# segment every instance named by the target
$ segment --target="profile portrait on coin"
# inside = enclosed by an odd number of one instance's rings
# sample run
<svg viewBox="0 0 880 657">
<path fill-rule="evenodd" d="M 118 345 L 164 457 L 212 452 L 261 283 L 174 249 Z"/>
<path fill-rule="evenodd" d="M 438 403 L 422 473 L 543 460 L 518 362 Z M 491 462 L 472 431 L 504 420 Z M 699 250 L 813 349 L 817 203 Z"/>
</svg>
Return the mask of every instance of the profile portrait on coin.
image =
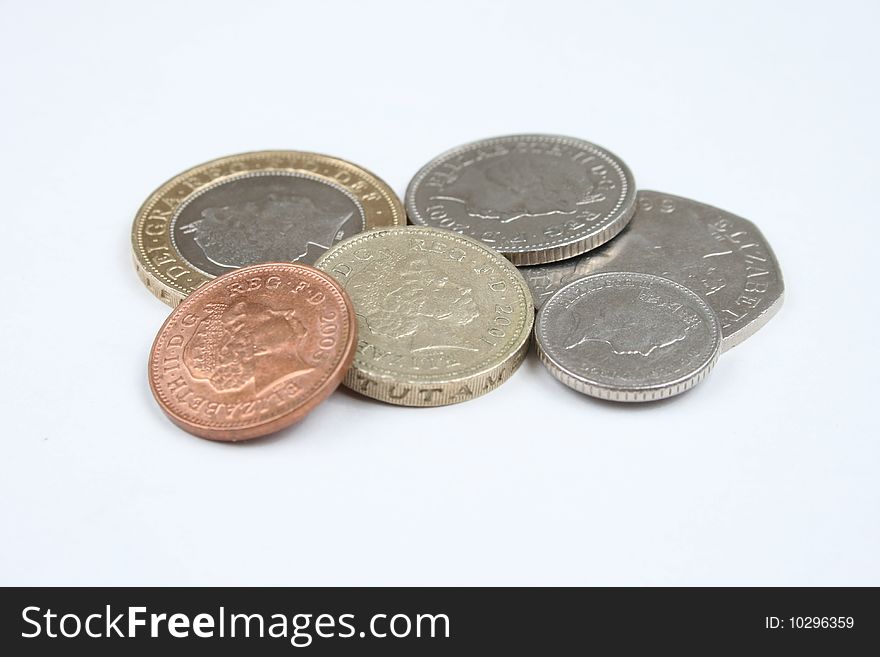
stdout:
<svg viewBox="0 0 880 657">
<path fill-rule="evenodd" d="M 567 386 L 588 395 L 614 401 L 629 402 L 653 401 L 681 394 L 703 380 L 714 365 L 719 353 L 722 339 L 721 325 L 711 308 L 693 291 L 671 280 L 654 275 L 635 272 L 606 272 L 581 278 L 560 289 L 542 306 L 536 325 L 536 345 L 539 357 L 551 374 Z"/>
<path fill-rule="evenodd" d="M 593 186 L 576 167 L 553 156 L 546 156 L 539 159 L 515 153 L 501 159 L 482 164 L 475 164 L 463 170 L 457 179 L 448 185 L 436 199 L 456 201 L 464 205 L 466 213 L 472 217 L 497 220 L 504 225 L 526 217 L 544 217 L 552 215 L 575 216 L 585 207 L 599 199 L 593 195 Z"/>
<path fill-rule="evenodd" d="M 646 315 L 644 307 L 638 308 L 632 303 L 610 305 L 599 317 L 585 302 L 579 303 L 575 302 L 561 319 L 567 323 L 567 336 L 563 343 L 564 349 L 576 351 L 592 345 L 604 345 L 614 356 L 636 356 L 647 357 L 685 339 L 690 327 L 682 318 L 670 317 L 669 313 L 658 308 Z M 590 300 L 591 305 L 597 302 L 595 298 Z M 593 295 L 602 295 L 600 290 Z"/>
<path fill-rule="evenodd" d="M 239 267 L 262 262 L 296 262 L 308 254 L 310 245 L 325 250 L 332 245 L 342 227 L 353 215 L 353 211 L 324 204 L 319 207 L 308 197 L 292 194 L 271 193 L 264 198 L 202 209 L 200 218 L 187 226 L 185 234 L 191 235 L 210 262 L 223 267 Z"/>
<path fill-rule="evenodd" d="M 184 347 L 183 360 L 193 378 L 206 381 L 218 392 L 239 390 L 252 384 L 254 395 L 286 379 L 314 370 L 299 353 L 308 334 L 304 325 L 296 318 L 294 310 L 278 311 L 256 302 L 239 302 L 231 305 L 215 304 L 208 306 L 208 315 L 200 320 L 191 338 Z"/>
<path fill-rule="evenodd" d="M 456 349 L 476 351 L 473 347 L 467 345 L 464 337 L 456 333 L 456 329 L 462 329 L 477 319 L 480 314 L 474 301 L 472 289 L 464 283 L 451 280 L 446 273 L 420 258 L 393 253 L 376 259 L 353 279 L 349 288 L 356 303 L 356 310 L 371 334 L 405 342 L 410 353 L 435 349 Z"/>
</svg>

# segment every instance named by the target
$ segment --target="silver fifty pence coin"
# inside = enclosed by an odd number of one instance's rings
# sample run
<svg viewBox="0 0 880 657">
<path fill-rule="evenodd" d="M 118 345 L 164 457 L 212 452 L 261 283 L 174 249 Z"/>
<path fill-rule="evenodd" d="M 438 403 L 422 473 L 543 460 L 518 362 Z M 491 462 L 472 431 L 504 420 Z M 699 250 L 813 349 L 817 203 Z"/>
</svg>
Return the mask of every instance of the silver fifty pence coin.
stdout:
<svg viewBox="0 0 880 657">
<path fill-rule="evenodd" d="M 783 276 L 772 249 L 760 231 L 752 222 L 714 207 L 661 192 L 640 190 L 637 195 L 637 209 L 627 228 L 612 241 L 595 250 L 576 258 L 552 264 L 520 268 L 531 289 L 536 308 L 540 308 L 556 291 L 572 281 L 587 275 L 608 271 L 631 271 L 655 274 L 674 280 L 697 292 L 713 309 L 721 323 L 723 335 L 722 352 L 739 344 L 769 321 L 782 306 L 784 294 Z"/>
<path fill-rule="evenodd" d="M 448 229 L 477 239 L 504 255 L 517 265 L 542 264 L 577 256 L 610 240 L 626 226 L 635 209 L 635 180 L 622 159 L 605 149 L 583 140 L 561 136 L 529 134 L 497 137 L 466 144 L 438 156 L 423 167 L 408 185 L 405 200 L 406 213 L 413 224 Z"/>
<path fill-rule="evenodd" d="M 540 358 L 551 374 L 567 386 L 588 395 L 612 401 L 634 402 L 658 400 L 682 393 L 703 380 L 714 365 L 720 352 L 722 337 L 721 326 L 714 312 L 697 294 L 672 280 L 649 274 L 625 272 L 609 272 L 580 278 L 557 291 L 541 308 L 535 326 L 536 345 Z"/>
</svg>

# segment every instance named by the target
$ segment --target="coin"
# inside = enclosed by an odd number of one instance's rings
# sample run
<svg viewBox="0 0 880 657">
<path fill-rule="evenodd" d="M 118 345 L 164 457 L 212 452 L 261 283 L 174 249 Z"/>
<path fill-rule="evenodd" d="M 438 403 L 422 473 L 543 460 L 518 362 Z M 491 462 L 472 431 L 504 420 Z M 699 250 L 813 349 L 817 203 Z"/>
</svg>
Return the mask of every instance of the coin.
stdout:
<svg viewBox="0 0 880 657">
<path fill-rule="evenodd" d="M 621 272 L 608 272 L 579 279 L 558 290 L 543 306 L 536 321 L 536 344 L 540 358 L 552 375 L 569 387 L 588 395 L 608 400 L 632 402 L 657 400 L 679 394 L 691 388 L 705 378 L 718 357 L 722 338 L 721 327 L 712 309 L 694 292 L 671 280 L 648 274 Z"/>
<path fill-rule="evenodd" d="M 173 311 L 155 338 L 149 361 L 149 383 L 157 402 L 174 423 L 193 434 L 217 441 L 238 441 L 266 435 L 299 421 L 339 385 L 353 358 L 356 345 L 356 321 L 349 298 L 339 284 L 323 272 L 305 264 L 273 263 L 246 267 L 224 275 L 196 290 Z"/>
<path fill-rule="evenodd" d="M 137 273 L 151 292 L 173 307 L 190 293 L 212 278 L 247 265 L 277 261 L 313 264 L 319 255 L 335 243 L 369 228 L 406 224 L 401 201 L 384 182 L 366 170 L 343 160 L 319 154 L 291 151 L 266 151 L 227 156 L 192 168 L 167 181 L 148 198 L 137 213 L 132 230 L 132 244 Z"/>
<path fill-rule="evenodd" d="M 772 248 L 755 225 L 748 220 L 705 204 L 659 192 L 639 190 L 637 200 L 637 210 L 630 224 L 617 238 L 600 248 L 577 258 L 557 263 L 520 269 L 532 290 L 536 309 L 565 284 L 583 276 L 606 271 L 631 271 L 655 274 L 672 279 L 695 291 L 712 307 L 721 323 L 724 337 L 722 351 L 739 344 L 769 321 L 782 305 L 784 293 L 783 277 Z"/>
<path fill-rule="evenodd" d="M 335 277 L 350 295 L 358 318 L 359 332 L 357 352 L 344 384 L 364 395 L 390 403 L 411 406 L 436 406 L 469 400 L 493 389 L 508 379 L 524 359 L 535 315 L 527 286 L 516 268 L 506 259 L 475 240 L 447 231 L 421 227 L 380 229 L 357 235 L 333 247 L 318 260 L 317 266 Z"/>
<path fill-rule="evenodd" d="M 412 224 L 444 228 L 476 238 L 506 256 L 517 265 L 540 264 L 573 257 L 596 247 L 613 238 L 628 222 L 634 211 L 635 183 L 632 174 L 620 158 L 600 147 L 585 141 L 568 137 L 544 135 L 514 135 L 476 141 L 446 152 L 425 165 L 410 182 L 406 194 L 406 210 Z"/>
</svg>

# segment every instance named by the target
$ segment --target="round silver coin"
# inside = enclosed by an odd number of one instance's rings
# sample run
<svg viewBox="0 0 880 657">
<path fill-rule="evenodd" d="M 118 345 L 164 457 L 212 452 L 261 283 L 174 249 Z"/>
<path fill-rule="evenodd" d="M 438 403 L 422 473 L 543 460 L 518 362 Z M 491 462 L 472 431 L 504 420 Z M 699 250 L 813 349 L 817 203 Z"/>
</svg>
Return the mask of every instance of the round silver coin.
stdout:
<svg viewBox="0 0 880 657">
<path fill-rule="evenodd" d="M 344 236 L 359 233 L 365 229 L 364 210 L 354 196 L 332 180 L 295 173 L 269 171 L 246 175 L 224 181 L 186 200 L 179 209 L 171 226 L 172 242 L 184 258 L 195 267 L 209 275 L 216 276 L 248 265 L 266 262 L 295 262 L 312 265 L 322 253 Z"/>
<path fill-rule="evenodd" d="M 630 402 L 659 400 L 682 393 L 703 380 L 714 365 L 720 351 L 722 336 L 720 324 L 711 308 L 694 292 L 671 280 L 648 274 L 621 272 L 608 272 L 579 279 L 560 289 L 543 306 L 536 321 L 535 329 L 537 350 L 542 361 L 554 377 L 577 391 L 606 400 Z"/>
<path fill-rule="evenodd" d="M 614 154 L 589 142 L 569 137 L 546 135 L 512 135 L 478 141 L 450 150 L 431 161 L 416 174 L 407 188 L 405 204 L 408 217 L 413 224 L 443 228 L 478 239 L 519 265 L 548 263 L 576 256 L 607 242 L 626 226 L 635 209 L 635 181 L 628 167 Z"/>
<path fill-rule="evenodd" d="M 674 280 L 697 292 L 713 309 L 721 323 L 723 335 L 722 352 L 739 344 L 769 321 L 782 306 L 784 295 L 784 284 L 781 270 L 771 247 L 760 231 L 752 222 L 723 210 L 688 199 L 654 191 L 640 190 L 637 195 L 637 209 L 627 228 L 610 243 L 577 258 L 552 264 L 520 268 L 532 292 L 536 310 L 566 284 L 581 277 L 606 271 L 630 271 L 654 274 Z"/>
</svg>

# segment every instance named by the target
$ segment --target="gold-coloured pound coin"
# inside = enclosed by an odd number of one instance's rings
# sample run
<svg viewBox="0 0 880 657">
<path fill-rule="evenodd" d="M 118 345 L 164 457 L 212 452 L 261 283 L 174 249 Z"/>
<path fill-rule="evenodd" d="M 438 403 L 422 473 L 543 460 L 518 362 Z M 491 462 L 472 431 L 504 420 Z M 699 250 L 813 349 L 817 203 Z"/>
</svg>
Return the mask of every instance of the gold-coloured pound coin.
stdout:
<svg viewBox="0 0 880 657">
<path fill-rule="evenodd" d="M 344 160 L 319 154 L 293 151 L 261 151 L 223 157 L 189 169 L 166 182 L 143 203 L 132 226 L 132 245 L 137 273 L 152 293 L 171 306 L 177 306 L 189 293 L 211 279 L 244 266 L 268 262 L 293 262 L 310 265 L 331 246 L 364 230 L 406 224 L 402 203 L 388 185 L 365 169 Z"/>
<path fill-rule="evenodd" d="M 366 396 L 390 403 L 411 406 L 436 406 L 464 401 L 486 393 L 506 381 L 520 365 L 526 353 L 535 315 L 528 287 L 518 270 L 505 258 L 474 239 L 445 230 L 421 227 L 402 227 L 370 231 L 341 242 L 322 255 L 315 265 L 334 276 L 348 292 L 359 320 L 358 346 L 354 361 L 343 383 Z"/>
</svg>

